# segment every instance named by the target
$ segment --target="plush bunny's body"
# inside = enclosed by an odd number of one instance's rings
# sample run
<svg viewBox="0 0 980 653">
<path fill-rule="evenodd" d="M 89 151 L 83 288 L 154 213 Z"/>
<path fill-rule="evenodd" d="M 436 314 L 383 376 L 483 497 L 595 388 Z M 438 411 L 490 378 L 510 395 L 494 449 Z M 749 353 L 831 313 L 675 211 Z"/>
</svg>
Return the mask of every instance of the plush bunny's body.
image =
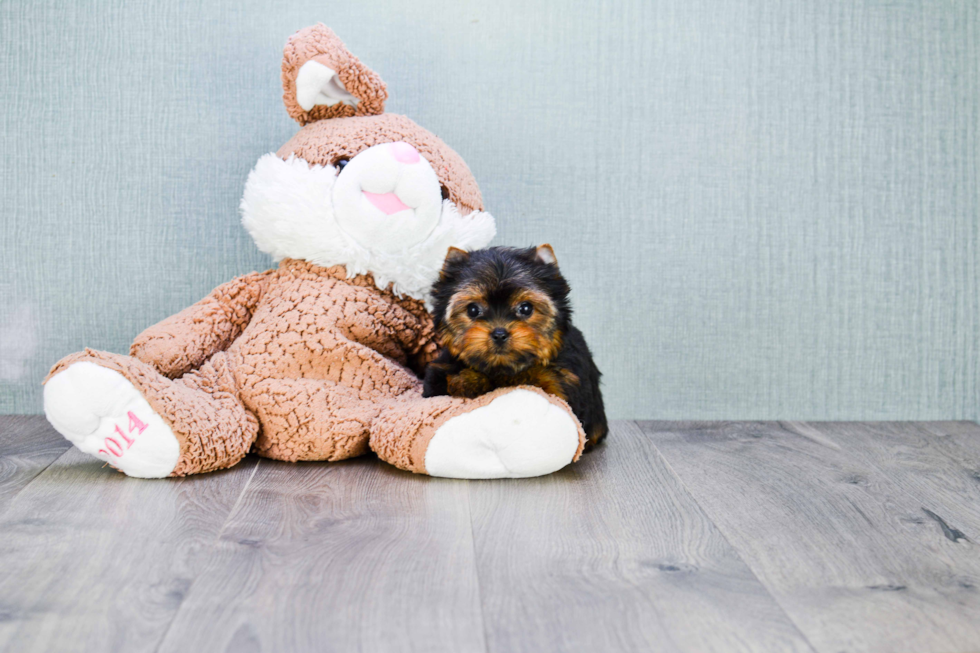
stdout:
<svg viewBox="0 0 980 653">
<path fill-rule="evenodd" d="M 283 71 L 286 108 L 305 127 L 277 153 L 263 156 L 249 178 L 242 204 L 243 222 L 260 247 L 282 261 L 277 269 L 247 275 L 224 284 L 196 304 L 139 334 L 127 356 L 87 350 L 56 363 L 45 383 L 45 409 L 51 423 L 76 446 L 134 477 L 179 476 L 230 467 L 249 451 L 280 460 L 341 460 L 373 450 L 385 461 L 412 472 L 463 478 L 519 477 L 551 473 L 579 457 L 585 438 L 566 403 L 535 388 L 504 389 L 473 400 L 444 397 L 422 399 L 419 374 L 436 353 L 432 321 L 422 303 L 449 247 L 482 248 L 494 235 L 493 218 L 484 213 L 478 187 L 464 162 L 440 140 L 402 116 L 380 114 L 386 94 L 382 81 L 348 52 L 330 30 L 320 25 L 298 32 L 286 46 Z"/>
</svg>

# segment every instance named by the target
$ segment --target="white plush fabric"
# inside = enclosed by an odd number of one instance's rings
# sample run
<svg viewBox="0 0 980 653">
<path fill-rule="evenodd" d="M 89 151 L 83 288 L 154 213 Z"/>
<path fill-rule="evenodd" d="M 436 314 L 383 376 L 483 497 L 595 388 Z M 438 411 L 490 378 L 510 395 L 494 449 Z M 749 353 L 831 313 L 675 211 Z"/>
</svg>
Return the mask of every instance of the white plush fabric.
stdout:
<svg viewBox="0 0 980 653">
<path fill-rule="evenodd" d="M 491 214 L 475 211 L 463 217 L 449 200 L 439 202 L 438 219 L 430 227 L 427 219 L 398 213 L 386 217 L 366 200 L 359 202 L 341 192 L 344 218 L 338 219 L 336 204 L 337 169 L 331 166 L 310 165 L 296 156 L 284 161 L 272 152 L 260 158 L 247 180 L 241 206 L 243 224 L 261 250 L 270 254 L 277 260 L 288 257 L 306 260 L 322 266 L 345 265 L 349 275 L 372 273 L 379 289 L 392 284 L 395 293 L 425 300 L 432 283 L 437 279 L 448 248 L 453 246 L 469 250 L 486 246 L 495 235 L 495 225 Z M 375 146 L 353 158 L 343 171 L 342 178 L 352 166 L 351 179 L 357 179 L 363 189 L 373 192 L 397 191 L 404 204 L 422 206 L 430 181 L 418 163 L 400 168 L 406 180 L 405 189 L 400 184 L 401 176 L 395 179 L 392 172 L 398 167 L 372 161 L 374 154 L 360 162 L 361 157 L 382 146 Z M 351 226 L 359 218 L 379 220 L 385 229 L 361 232 Z M 372 186 L 371 173 L 377 173 L 384 183 Z M 420 170 L 406 175 L 404 169 L 413 167 Z M 370 240 L 361 241 L 368 233 L 372 234 Z M 436 181 L 435 192 L 440 192 Z"/>
<path fill-rule="evenodd" d="M 577 426 L 570 415 L 538 394 L 522 389 L 517 389 L 495 399 L 487 405 L 450 419 L 435 432 L 428 446 L 425 459 L 426 471 L 432 476 L 467 479 L 518 478 L 540 476 L 559 470 L 571 462 L 578 448 L 579 438 Z"/>
<path fill-rule="evenodd" d="M 135 387 L 119 373 L 89 362 L 76 362 L 47 381 L 44 387 L 44 407 L 47 418 L 56 430 L 83 452 L 109 463 L 129 476 L 140 478 L 164 478 L 172 473 L 179 458 L 179 443 L 169 426 L 151 407 Z M 135 427 L 130 414 L 140 420 Z"/>
<path fill-rule="evenodd" d="M 309 60 L 302 66 L 296 77 L 296 100 L 304 111 L 310 111 L 315 105 L 324 105 L 331 106 L 342 102 L 350 106 L 356 106 L 358 100 L 347 91 L 334 70 L 315 61 Z"/>
<path fill-rule="evenodd" d="M 426 159 L 419 155 L 417 163 L 400 163 L 391 152 L 393 143 L 386 143 L 367 148 L 352 159 L 335 180 L 333 194 L 335 215 L 342 229 L 355 240 L 377 251 L 391 251 L 413 246 L 425 240 L 440 221 L 442 209 L 441 187 L 437 176 Z M 388 215 L 373 205 L 364 195 L 364 191 L 376 194 L 394 193 L 408 209 Z M 414 152 L 410 145 L 400 143 Z"/>
</svg>

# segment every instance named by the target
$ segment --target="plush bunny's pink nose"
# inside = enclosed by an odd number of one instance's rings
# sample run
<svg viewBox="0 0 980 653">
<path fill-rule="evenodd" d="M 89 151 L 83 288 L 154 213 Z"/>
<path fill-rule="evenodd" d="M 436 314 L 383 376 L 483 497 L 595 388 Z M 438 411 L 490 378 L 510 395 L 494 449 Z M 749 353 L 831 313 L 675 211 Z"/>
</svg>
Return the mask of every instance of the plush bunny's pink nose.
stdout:
<svg viewBox="0 0 980 653">
<path fill-rule="evenodd" d="M 396 142 L 391 144 L 391 150 L 394 157 L 398 162 L 406 164 L 412 164 L 416 163 L 420 160 L 420 156 L 417 150 L 411 145 L 405 142 Z"/>
</svg>

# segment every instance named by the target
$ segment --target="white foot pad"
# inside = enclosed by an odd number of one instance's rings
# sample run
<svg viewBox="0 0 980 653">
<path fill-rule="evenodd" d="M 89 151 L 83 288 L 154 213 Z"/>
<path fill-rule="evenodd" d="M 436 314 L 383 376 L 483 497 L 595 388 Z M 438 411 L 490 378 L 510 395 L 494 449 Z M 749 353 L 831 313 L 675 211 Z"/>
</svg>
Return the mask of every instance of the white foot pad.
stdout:
<svg viewBox="0 0 980 653">
<path fill-rule="evenodd" d="M 109 463 L 129 476 L 141 478 L 160 478 L 168 476 L 176 466 L 179 455 L 179 443 L 168 425 L 152 409 L 137 389 L 119 373 L 90 362 L 76 362 L 47 381 L 44 388 L 44 407 L 47 418 L 56 430 L 83 452 Z"/>
<path fill-rule="evenodd" d="M 568 413 L 536 393 L 525 390 L 515 390 L 493 400 L 487 405 L 449 419 L 434 434 L 427 448 L 425 463 L 428 474 L 441 477 L 473 479 L 512 478 L 540 476 L 557 471 L 571 462 L 579 446 L 578 429 L 574 419 Z"/>
</svg>

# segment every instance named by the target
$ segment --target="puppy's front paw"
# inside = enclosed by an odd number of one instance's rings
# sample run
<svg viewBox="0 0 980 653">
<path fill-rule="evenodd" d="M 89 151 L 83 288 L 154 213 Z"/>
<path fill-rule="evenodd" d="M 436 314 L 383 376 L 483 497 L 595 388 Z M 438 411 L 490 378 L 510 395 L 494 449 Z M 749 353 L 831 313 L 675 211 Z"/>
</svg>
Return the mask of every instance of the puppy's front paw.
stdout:
<svg viewBox="0 0 980 653">
<path fill-rule="evenodd" d="M 455 397 L 474 398 L 487 393 L 493 389 L 493 384 L 484 374 L 472 369 L 465 369 L 457 374 L 448 376 L 447 380 L 448 390 L 448 394 Z"/>
<path fill-rule="evenodd" d="M 473 479 L 512 478 L 540 476 L 559 470 L 574 460 L 580 450 L 581 440 L 579 425 L 570 412 L 535 391 L 519 388 L 495 398 L 488 404 L 451 418 L 440 426 L 429 442 L 425 456 L 425 470 L 432 476 Z"/>
<path fill-rule="evenodd" d="M 423 384 L 423 398 L 429 398 L 439 396 L 443 396 L 448 394 L 447 381 L 447 372 L 444 365 L 436 362 L 430 364 L 426 369 Z"/>
</svg>

